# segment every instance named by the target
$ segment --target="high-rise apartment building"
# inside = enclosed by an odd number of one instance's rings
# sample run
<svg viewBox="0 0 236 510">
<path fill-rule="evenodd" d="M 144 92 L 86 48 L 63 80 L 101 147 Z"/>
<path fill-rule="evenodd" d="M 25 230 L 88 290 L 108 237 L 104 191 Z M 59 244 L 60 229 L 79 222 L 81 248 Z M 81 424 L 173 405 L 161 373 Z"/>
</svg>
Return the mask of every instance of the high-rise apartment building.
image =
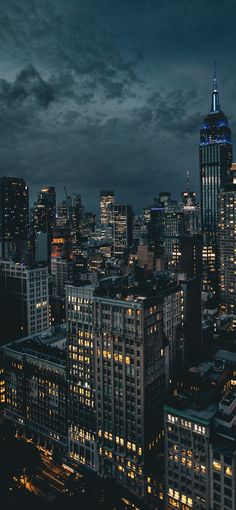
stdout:
<svg viewBox="0 0 236 510">
<path fill-rule="evenodd" d="M 130 245 L 131 247 L 133 237 L 132 232 L 133 214 L 131 206 L 122 204 L 114 205 L 113 210 L 113 253 L 115 257 L 120 257 L 124 256 L 124 255 L 127 250 Z"/>
<path fill-rule="evenodd" d="M 31 268 L 24 265 L 6 260 L 0 260 L 0 296 L 2 316 L 2 322 L 0 334 L 2 342 L 41 332 L 48 329 L 50 323 L 49 310 L 48 270 L 46 267 L 38 268 Z M 14 315 L 14 320 L 11 319 Z"/>
<path fill-rule="evenodd" d="M 0 257 L 12 257 L 20 261 L 28 238 L 29 218 L 29 199 L 28 188 L 26 185 L 24 180 L 16 177 L 0 177 Z"/>
<path fill-rule="evenodd" d="M 225 184 L 220 191 L 219 198 L 219 213 L 218 234 L 219 256 L 219 281 L 220 303 L 220 311 L 229 314 L 236 314 L 236 164 L 234 163 L 231 169 L 231 183 Z"/>
<path fill-rule="evenodd" d="M 203 283 L 204 288 L 217 291 L 217 270 L 218 262 L 216 237 L 218 221 L 219 217 L 218 212 L 218 196 L 220 188 L 225 185 L 228 179 L 232 160 L 232 154 L 231 131 L 229 127 L 227 118 L 220 108 L 219 97 L 216 76 L 214 74 L 211 111 L 205 118 L 200 133 L 200 146 L 199 150 L 200 160 L 200 177 L 201 199 L 201 217 L 202 231 L 204 235 L 205 265 Z M 212 272 L 212 265 L 214 257 L 214 269 Z"/>
<path fill-rule="evenodd" d="M 100 194 L 100 222 L 102 225 L 106 225 L 108 226 L 112 224 L 113 216 L 113 209 L 115 197 L 114 195 L 114 191 L 110 190 L 102 190 Z"/>
</svg>

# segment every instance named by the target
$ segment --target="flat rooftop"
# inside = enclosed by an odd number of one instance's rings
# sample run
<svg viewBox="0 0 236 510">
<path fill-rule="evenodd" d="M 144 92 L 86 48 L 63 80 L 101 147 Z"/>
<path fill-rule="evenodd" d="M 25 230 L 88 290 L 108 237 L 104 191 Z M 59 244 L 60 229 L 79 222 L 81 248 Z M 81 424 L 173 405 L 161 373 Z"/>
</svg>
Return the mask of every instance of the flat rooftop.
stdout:
<svg viewBox="0 0 236 510">
<path fill-rule="evenodd" d="M 179 287 L 174 274 L 170 273 L 152 273 L 154 274 L 147 279 L 136 278 L 129 274 L 123 277 L 108 277 L 101 279 L 94 295 L 97 297 L 105 297 L 113 299 L 129 301 L 130 300 L 137 301 L 141 301 L 148 298 L 156 297 L 160 297 L 165 295 Z"/>
<path fill-rule="evenodd" d="M 48 330 L 36 335 L 32 335 L 9 343 L 1 347 L 2 351 L 6 353 L 10 351 L 15 352 L 21 354 L 27 354 L 42 360 L 65 366 L 66 362 L 66 350 L 58 348 L 57 344 L 65 340 L 66 340 L 66 329 L 62 327 L 57 330 L 58 331 Z"/>
</svg>

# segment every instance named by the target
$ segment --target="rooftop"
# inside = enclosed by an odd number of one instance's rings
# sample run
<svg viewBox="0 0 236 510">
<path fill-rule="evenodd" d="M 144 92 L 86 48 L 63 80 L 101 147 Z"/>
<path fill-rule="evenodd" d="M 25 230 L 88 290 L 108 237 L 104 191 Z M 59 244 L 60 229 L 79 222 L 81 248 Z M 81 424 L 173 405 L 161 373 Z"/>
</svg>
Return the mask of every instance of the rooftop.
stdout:
<svg viewBox="0 0 236 510">
<path fill-rule="evenodd" d="M 37 335 L 32 335 L 15 341 L 2 346 L 2 351 L 5 353 L 10 351 L 22 354 L 27 354 L 35 357 L 42 360 L 47 361 L 64 366 L 66 362 L 66 351 L 57 347 L 58 343 L 66 339 L 66 332 L 65 328 L 61 327 L 56 331 L 48 330 Z"/>
<path fill-rule="evenodd" d="M 171 273 L 161 273 L 155 272 L 147 280 L 135 277 L 130 273 L 122 277 L 110 277 L 100 280 L 99 285 L 95 291 L 95 297 L 105 297 L 113 299 L 122 300 L 142 301 L 147 298 L 161 297 L 173 290 L 174 291 L 178 286 L 175 275 Z"/>
</svg>

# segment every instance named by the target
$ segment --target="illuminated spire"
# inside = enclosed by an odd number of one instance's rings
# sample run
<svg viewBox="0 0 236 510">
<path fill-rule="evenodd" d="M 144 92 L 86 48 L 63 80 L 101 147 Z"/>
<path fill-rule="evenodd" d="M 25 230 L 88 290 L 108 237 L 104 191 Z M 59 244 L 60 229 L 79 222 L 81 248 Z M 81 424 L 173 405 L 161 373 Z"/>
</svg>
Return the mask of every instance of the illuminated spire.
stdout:
<svg viewBox="0 0 236 510">
<path fill-rule="evenodd" d="M 217 84 L 216 65 L 216 60 L 214 63 L 214 70 L 213 81 L 212 100 L 211 113 L 221 112 L 220 111 L 219 94 Z"/>
</svg>

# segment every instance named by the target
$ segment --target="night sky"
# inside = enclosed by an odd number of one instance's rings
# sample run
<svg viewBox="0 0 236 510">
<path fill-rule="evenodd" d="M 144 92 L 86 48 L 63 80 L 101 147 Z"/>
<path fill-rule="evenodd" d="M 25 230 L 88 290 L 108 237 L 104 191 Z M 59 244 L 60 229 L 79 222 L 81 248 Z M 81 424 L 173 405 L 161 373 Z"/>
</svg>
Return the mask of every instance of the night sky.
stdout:
<svg viewBox="0 0 236 510">
<path fill-rule="evenodd" d="M 152 198 L 162 190 L 170 190 L 176 198 L 185 186 L 186 169 L 190 170 L 191 187 L 198 190 L 198 153 L 199 131 L 202 118 L 210 110 L 213 63 L 216 58 L 221 107 L 229 119 L 234 139 L 236 135 L 236 37 L 235 32 L 236 0 L 0 0 L 0 175 L 13 175 L 23 177 L 30 186 L 32 201 L 42 185 L 56 185 L 59 199 L 63 198 L 63 184 L 70 191 L 81 193 L 86 207 L 93 210 L 97 209 L 100 188 L 114 188 L 118 201 L 130 202 L 137 211 L 152 202 Z"/>
</svg>

